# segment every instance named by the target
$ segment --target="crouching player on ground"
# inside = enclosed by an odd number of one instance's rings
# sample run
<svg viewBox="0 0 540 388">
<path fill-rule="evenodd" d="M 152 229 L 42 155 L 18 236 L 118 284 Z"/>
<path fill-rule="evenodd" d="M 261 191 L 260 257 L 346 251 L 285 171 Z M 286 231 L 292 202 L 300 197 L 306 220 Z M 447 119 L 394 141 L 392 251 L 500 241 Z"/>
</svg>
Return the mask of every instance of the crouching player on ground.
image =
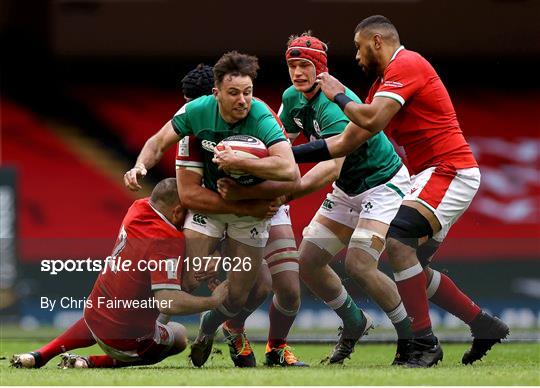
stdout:
<svg viewBox="0 0 540 388">
<path fill-rule="evenodd" d="M 107 368 L 154 364 L 172 355 L 182 352 L 187 346 L 186 328 L 177 322 L 161 323 L 169 319 L 157 319 L 170 315 L 184 315 L 196 313 L 214 308 L 222 303 L 227 293 L 228 282 L 221 283 L 209 297 L 197 297 L 185 292 L 195 285 L 190 274 L 181 274 L 185 243 L 184 234 L 180 229 L 184 223 L 185 212 L 180 203 L 175 178 L 169 178 L 157 183 L 150 197 L 135 201 L 124 218 L 111 259 L 121 257 L 124 262 L 131 260 L 131 265 L 128 271 L 114 268 L 114 263 L 100 274 L 88 299 L 83 317 L 57 338 L 36 351 L 12 356 L 11 366 L 26 368 L 41 368 L 53 357 L 63 353 L 59 366 L 65 368 Z M 83 357 L 62 352 L 92 346 L 97 343 L 106 354 Z M 152 301 L 147 308 L 109 308 L 106 302 L 118 300 L 143 302 Z M 151 266 L 149 262 L 154 262 L 158 270 L 150 271 Z"/>
</svg>

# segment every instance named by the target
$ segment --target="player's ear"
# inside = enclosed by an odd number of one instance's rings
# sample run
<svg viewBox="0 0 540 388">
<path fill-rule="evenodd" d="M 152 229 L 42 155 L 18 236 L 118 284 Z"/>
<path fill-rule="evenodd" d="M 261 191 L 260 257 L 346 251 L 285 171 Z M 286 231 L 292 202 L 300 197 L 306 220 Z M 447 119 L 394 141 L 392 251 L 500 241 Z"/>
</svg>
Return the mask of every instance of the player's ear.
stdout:
<svg viewBox="0 0 540 388">
<path fill-rule="evenodd" d="M 172 223 L 177 226 L 179 227 L 183 226 L 184 221 L 186 213 L 186 209 L 183 208 L 181 204 L 176 205 L 172 210 L 172 219 L 173 217 Z"/>
<path fill-rule="evenodd" d="M 217 98 L 218 90 L 218 88 L 217 87 L 213 87 L 212 90 L 212 94 L 215 95 L 213 96 Z"/>
</svg>

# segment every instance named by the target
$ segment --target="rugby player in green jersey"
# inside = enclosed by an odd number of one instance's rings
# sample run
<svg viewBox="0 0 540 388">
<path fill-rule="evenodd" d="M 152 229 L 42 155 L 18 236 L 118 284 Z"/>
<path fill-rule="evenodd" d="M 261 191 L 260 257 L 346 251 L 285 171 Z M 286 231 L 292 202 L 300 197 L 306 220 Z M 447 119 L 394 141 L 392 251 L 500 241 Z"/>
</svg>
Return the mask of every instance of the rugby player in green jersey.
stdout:
<svg viewBox="0 0 540 388">
<path fill-rule="evenodd" d="M 267 217 L 273 215 L 277 209 L 270 200 L 226 201 L 216 192 L 218 178 L 226 176 L 212 160 L 214 156 L 214 146 L 228 136 L 239 134 L 255 136 L 265 143 L 269 152 L 269 157 L 242 162 L 241 170 L 261 178 L 285 182 L 282 193 L 276 191 L 276 196 L 291 190 L 298 182 L 298 170 L 293 158 L 290 146 L 272 113 L 263 102 L 252 98 L 253 83 L 258 67 L 257 58 L 231 51 L 223 55 L 214 67 L 215 85 L 212 96 L 203 96 L 183 106 L 172 119 L 155 135 L 149 139 L 138 158 L 135 167 L 126 173 L 126 184 L 129 188 L 137 189 L 137 177 L 146 175 L 146 169 L 152 167 L 161 157 L 164 151 L 184 136 L 194 135 L 201 140 L 203 151 L 204 187 L 200 187 L 200 174 L 185 175 L 179 182 L 183 189 L 181 199 L 184 206 L 193 210 L 188 215 L 185 226 L 186 239 L 199 242 L 187 247 L 186 256 L 208 256 L 215 248 L 223 234 L 227 232 L 227 256 L 233 257 L 248 258 L 245 270 L 228 272 L 229 281 L 234 283 L 223 305 L 203 316 L 198 337 L 192 347 L 191 358 L 194 366 L 203 366 L 210 353 L 215 331 L 222 322 L 235 316 L 244 306 L 259 270 L 262 260 L 262 251 L 268 238 L 269 221 Z M 230 159 L 226 150 L 222 156 L 224 161 Z"/>
<path fill-rule="evenodd" d="M 334 180 L 333 192 L 329 194 L 304 232 L 300 250 L 300 276 L 306 285 L 343 319 L 343 327 L 339 341 L 328 359 L 328 363 L 340 363 L 351 354 L 357 341 L 372 325 L 371 319 L 358 308 L 329 264 L 336 254 L 347 246 L 345 265 L 348 273 L 385 312 L 398 333 L 398 359 L 400 350 L 399 345 L 411 336 L 410 322 L 394 282 L 378 269 L 378 260 L 384 248 L 387 229 L 399 208 L 403 194 L 409 188 L 410 180 L 407 169 L 384 134 L 380 133 L 354 152 L 345 158 L 319 163 L 303 177 L 298 191 L 292 194 L 292 198 L 297 198 L 322 187 Z M 290 77 L 293 85 L 284 92 L 279 115 L 290 137 L 303 133 L 308 140 L 327 138 L 341 133 L 350 122 L 339 107 L 325 96 L 315 82 L 316 75 L 327 71 L 327 45 L 309 33 L 290 37 L 286 54 Z M 345 93 L 357 103 L 362 101 L 348 88 Z"/>
</svg>

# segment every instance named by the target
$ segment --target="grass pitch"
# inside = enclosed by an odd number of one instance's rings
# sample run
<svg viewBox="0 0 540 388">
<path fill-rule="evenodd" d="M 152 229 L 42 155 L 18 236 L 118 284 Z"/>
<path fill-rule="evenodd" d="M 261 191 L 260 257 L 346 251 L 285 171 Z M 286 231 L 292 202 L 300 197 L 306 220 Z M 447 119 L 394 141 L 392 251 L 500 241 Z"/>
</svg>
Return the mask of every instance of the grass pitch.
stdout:
<svg viewBox="0 0 540 388">
<path fill-rule="evenodd" d="M 259 367 L 252 369 L 233 368 L 228 355 L 228 348 L 222 343 L 215 344 L 217 351 L 202 369 L 195 369 L 188 364 L 187 351 L 153 366 L 118 369 L 84 370 L 60 370 L 56 368 L 58 357 L 51 360 L 44 368 L 37 370 L 26 370 L 9 368 L 9 359 L 12 354 L 36 349 L 43 344 L 28 340 L 21 341 L 5 340 L 0 343 L 0 385 L 7 385 L 540 385 L 540 343 L 515 343 L 496 345 L 484 360 L 472 366 L 463 366 L 460 362 L 463 353 L 469 346 L 465 344 L 443 344 L 444 361 L 434 368 L 417 370 L 389 366 L 394 352 L 394 345 L 384 344 L 359 344 L 351 359 L 343 366 L 323 366 L 318 363 L 332 349 L 331 345 L 295 345 L 294 352 L 304 361 L 310 364 L 311 368 L 268 368 L 261 365 L 264 360 L 264 345 L 255 343 L 254 348 Z M 81 355 L 102 354 L 98 346 L 75 351 Z"/>
</svg>

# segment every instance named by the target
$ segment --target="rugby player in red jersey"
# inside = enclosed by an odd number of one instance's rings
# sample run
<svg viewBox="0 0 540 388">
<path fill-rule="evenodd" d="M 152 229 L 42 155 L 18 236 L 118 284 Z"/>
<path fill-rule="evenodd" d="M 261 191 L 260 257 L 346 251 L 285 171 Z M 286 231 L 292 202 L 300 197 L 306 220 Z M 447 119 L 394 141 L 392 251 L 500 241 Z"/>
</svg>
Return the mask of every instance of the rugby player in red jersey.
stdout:
<svg viewBox="0 0 540 388">
<path fill-rule="evenodd" d="M 355 29 L 354 42 L 357 49 L 356 59 L 364 71 L 377 76 L 364 105 L 356 103 L 344 94 L 345 88 L 338 80 L 326 73 L 318 75 L 318 81 L 327 97 L 339 105 L 352 122 L 341 135 L 293 148 L 298 162 L 318 161 L 347 155 L 376 133 L 385 130 L 406 152 L 412 174 L 410 191 L 405 195 L 401 206 L 388 231 L 386 246 L 400 295 L 411 319 L 414 338 L 401 344 L 396 362 L 408 366 L 429 367 L 442 360 L 443 354 L 438 340 L 432 331 L 428 308 L 428 299 L 458 317 L 470 326 L 474 338 L 472 346 L 463 356 L 462 363 L 470 364 L 482 358 L 491 347 L 509 334 L 509 328 L 500 320 L 485 313 L 444 274 L 429 268 L 433 255 L 451 227 L 469 206 L 480 185 L 480 172 L 476 161 L 461 131 L 452 102 L 444 85 L 430 63 L 417 53 L 402 47 L 396 27 L 385 16 L 375 15 L 364 19 Z"/>
<path fill-rule="evenodd" d="M 186 328 L 177 322 L 162 323 L 158 318 L 159 314 L 172 315 L 187 315 L 214 308 L 222 303 L 227 293 L 228 282 L 224 282 L 215 288 L 211 297 L 201 297 L 190 295 L 187 291 L 195 285 L 194 281 L 182 271 L 185 243 L 183 232 L 180 230 L 184 222 L 185 212 L 180 203 L 175 178 L 169 178 L 157 183 L 150 197 L 135 201 L 129 209 L 122 223 L 115 247 L 107 263 L 107 267 L 101 272 L 85 305 L 84 316 L 61 335 L 36 351 L 12 356 L 12 366 L 27 368 L 41 368 L 53 357 L 63 353 L 59 366 L 65 368 L 107 368 L 153 364 L 184 350 L 187 345 Z M 74 349 L 93 346 L 96 342 L 107 355 L 78 356 L 64 352 Z M 119 261 L 128 262 L 132 264 L 126 267 L 119 265 Z"/>
</svg>

